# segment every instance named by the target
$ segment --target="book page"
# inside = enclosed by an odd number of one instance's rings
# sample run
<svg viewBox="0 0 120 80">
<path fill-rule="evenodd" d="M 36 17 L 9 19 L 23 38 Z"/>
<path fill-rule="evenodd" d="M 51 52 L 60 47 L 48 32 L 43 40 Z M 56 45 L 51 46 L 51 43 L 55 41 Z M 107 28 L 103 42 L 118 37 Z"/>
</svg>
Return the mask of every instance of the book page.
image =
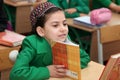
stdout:
<svg viewBox="0 0 120 80">
<path fill-rule="evenodd" d="M 92 24 L 90 20 L 90 16 L 81 16 L 83 17 L 78 17 L 73 19 L 75 20 L 89 24 Z"/>
</svg>

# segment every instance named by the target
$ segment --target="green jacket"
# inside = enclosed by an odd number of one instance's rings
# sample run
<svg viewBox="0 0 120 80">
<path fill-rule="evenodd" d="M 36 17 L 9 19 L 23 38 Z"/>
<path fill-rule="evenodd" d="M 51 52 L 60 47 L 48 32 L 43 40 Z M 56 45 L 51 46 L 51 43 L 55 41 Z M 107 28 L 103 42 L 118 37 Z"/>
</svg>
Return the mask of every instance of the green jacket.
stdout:
<svg viewBox="0 0 120 80">
<path fill-rule="evenodd" d="M 89 13 L 89 9 L 88 4 L 89 4 L 88 0 L 70 0 L 70 2 L 68 5 L 67 0 L 48 0 L 48 2 L 50 2 L 63 9 L 64 10 L 70 8 L 76 8 L 77 10 L 78 11 L 72 14 L 68 14 L 66 11 L 65 14 L 66 18 L 70 18 L 79 17 L 80 13 L 83 13 L 88 14 Z"/>
<path fill-rule="evenodd" d="M 112 1 L 113 2 L 117 4 L 120 5 L 120 0 L 103 0 L 105 1 L 101 0 L 92 0 L 92 9 L 96 9 L 104 7 L 108 8 Z"/>
<path fill-rule="evenodd" d="M 18 55 L 17 59 L 10 73 L 10 80 L 44 80 L 49 78 L 50 76 L 50 74 L 48 69 L 49 68 L 45 67 L 52 64 L 52 54 L 51 47 L 47 41 L 43 38 L 39 37 L 35 35 L 31 35 L 31 36 L 26 37 L 23 42 L 21 51 L 20 52 Z M 80 50 L 81 54 L 80 53 L 81 57 L 80 55 L 81 61 L 81 68 L 83 68 L 87 67 L 88 62 L 90 61 L 89 57 L 85 51 L 84 50 Z"/>
</svg>

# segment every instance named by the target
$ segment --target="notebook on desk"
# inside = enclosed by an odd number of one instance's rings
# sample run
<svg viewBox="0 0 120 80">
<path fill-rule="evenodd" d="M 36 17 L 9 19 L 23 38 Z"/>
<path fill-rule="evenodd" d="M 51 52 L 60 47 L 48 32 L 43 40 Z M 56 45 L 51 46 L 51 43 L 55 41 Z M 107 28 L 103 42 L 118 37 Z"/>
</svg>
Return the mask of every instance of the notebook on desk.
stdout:
<svg viewBox="0 0 120 80">
<path fill-rule="evenodd" d="M 5 30 L 4 32 L 0 32 L 0 44 L 2 45 L 9 46 L 14 47 L 12 46 L 17 46 L 21 45 L 23 40 L 25 37 L 24 35 L 17 33 L 13 31 Z"/>
<path fill-rule="evenodd" d="M 83 17 L 78 17 L 73 19 L 73 23 L 78 25 L 82 25 L 90 28 L 97 27 L 103 26 L 101 25 L 103 24 L 96 25 L 91 23 L 90 18 L 90 16 L 81 16 Z"/>
</svg>

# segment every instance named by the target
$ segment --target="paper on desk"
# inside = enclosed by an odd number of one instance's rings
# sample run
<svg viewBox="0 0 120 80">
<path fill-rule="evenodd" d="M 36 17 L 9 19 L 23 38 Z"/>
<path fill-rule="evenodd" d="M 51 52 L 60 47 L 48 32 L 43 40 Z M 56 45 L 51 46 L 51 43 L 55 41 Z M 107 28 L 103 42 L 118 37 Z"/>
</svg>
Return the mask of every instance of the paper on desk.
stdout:
<svg viewBox="0 0 120 80">
<path fill-rule="evenodd" d="M 78 17 L 73 19 L 74 24 L 82 25 L 90 27 L 98 26 L 97 27 L 101 26 L 101 24 L 99 25 L 92 24 L 90 20 L 90 16 L 81 16 L 83 17 Z"/>
</svg>

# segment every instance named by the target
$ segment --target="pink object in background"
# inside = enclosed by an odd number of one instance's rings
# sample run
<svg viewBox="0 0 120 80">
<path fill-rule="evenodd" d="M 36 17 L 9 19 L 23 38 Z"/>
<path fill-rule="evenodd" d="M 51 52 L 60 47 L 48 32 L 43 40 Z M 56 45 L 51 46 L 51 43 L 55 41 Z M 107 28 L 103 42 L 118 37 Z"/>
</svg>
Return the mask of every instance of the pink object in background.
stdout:
<svg viewBox="0 0 120 80">
<path fill-rule="evenodd" d="M 102 24 L 103 24 L 107 22 L 111 19 L 112 13 L 108 8 L 99 8 L 101 9 L 96 9 L 91 11 L 90 16 L 90 20 L 92 24 L 97 24 L 95 25 Z"/>
</svg>

